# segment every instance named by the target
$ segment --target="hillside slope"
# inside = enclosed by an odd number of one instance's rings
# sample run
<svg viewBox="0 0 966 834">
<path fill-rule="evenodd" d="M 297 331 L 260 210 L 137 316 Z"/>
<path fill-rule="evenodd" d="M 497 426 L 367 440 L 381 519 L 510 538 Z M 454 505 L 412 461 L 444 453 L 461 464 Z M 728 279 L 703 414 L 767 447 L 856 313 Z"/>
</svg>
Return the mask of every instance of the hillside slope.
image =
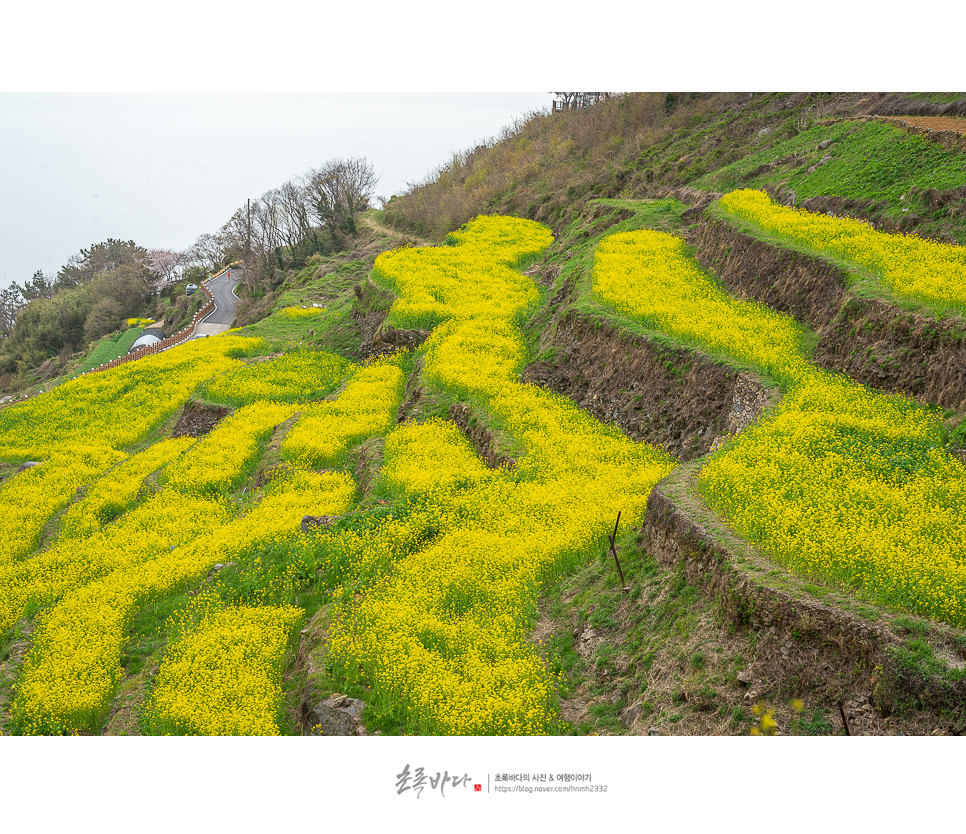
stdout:
<svg viewBox="0 0 966 834">
<path fill-rule="evenodd" d="M 962 732 L 966 694 L 966 600 L 962 592 L 966 327 L 959 249 L 896 236 L 902 230 L 956 245 L 966 236 L 966 161 L 955 132 L 916 132 L 877 117 L 962 115 L 964 98 L 937 94 L 640 94 L 572 113 L 528 118 L 497 143 L 457 158 L 433 179 L 367 216 L 353 250 L 289 274 L 263 315 L 228 334 L 73 381 L 0 412 L 4 521 L 0 729 L 6 733 L 223 733 L 926 734 Z M 802 217 L 837 223 L 834 235 L 798 228 Z M 908 263 L 931 263 L 924 278 Z"/>
</svg>

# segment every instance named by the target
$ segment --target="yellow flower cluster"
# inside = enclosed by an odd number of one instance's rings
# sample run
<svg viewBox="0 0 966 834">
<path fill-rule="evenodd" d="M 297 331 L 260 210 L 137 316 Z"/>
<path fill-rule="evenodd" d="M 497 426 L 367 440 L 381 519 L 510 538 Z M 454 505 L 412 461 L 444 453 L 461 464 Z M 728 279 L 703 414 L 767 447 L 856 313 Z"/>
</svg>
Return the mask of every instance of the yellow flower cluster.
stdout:
<svg viewBox="0 0 966 834">
<path fill-rule="evenodd" d="M 278 735 L 277 715 L 281 701 L 281 677 L 283 656 L 293 631 L 303 619 L 303 610 L 290 606 L 227 608 L 201 595 L 191 609 L 182 613 L 173 627 L 175 633 L 162 663 L 148 707 L 156 732 L 170 734 L 231 735 Z"/>
<path fill-rule="evenodd" d="M 69 591 L 116 571 L 162 555 L 209 530 L 228 522 L 234 514 L 226 501 L 183 495 L 170 489 L 154 495 L 110 525 L 68 538 L 61 537 L 52 547 L 29 558 L 0 566 L 0 630 L 8 628 L 22 616 L 30 603 L 47 607 Z"/>
<path fill-rule="evenodd" d="M 643 231 L 608 237 L 597 250 L 593 285 L 600 299 L 628 315 L 708 351 L 731 357 L 779 380 L 788 391 L 780 407 L 732 441 L 706 464 L 699 481 L 704 496 L 743 535 L 782 563 L 804 575 L 860 589 L 868 597 L 959 625 L 966 623 L 966 468 L 942 449 L 942 427 L 935 414 L 904 397 L 877 394 L 841 376 L 823 372 L 806 360 L 798 327 L 791 319 L 754 303 L 729 298 L 685 255 L 684 244 L 661 233 Z"/>
<path fill-rule="evenodd" d="M 0 460 L 43 462 L 0 485 L 0 630 L 39 608 L 32 646 L 24 661 L 12 710 L 27 733 L 71 732 L 98 726 L 122 676 L 122 649 L 137 611 L 160 597 L 199 583 L 216 564 L 245 558 L 256 567 L 266 549 L 290 553 L 275 577 L 285 583 L 308 569 L 298 554 L 310 552 L 335 588 L 328 660 L 347 681 L 360 679 L 400 705 L 421 732 L 448 734 L 532 734 L 554 731 L 556 683 L 530 640 L 540 588 L 548 578 L 601 547 L 619 511 L 628 525 L 641 520 L 649 491 L 675 464 L 666 454 L 598 423 L 563 397 L 519 381 L 528 350 L 518 325 L 540 292 L 517 268 L 553 240 L 546 227 L 516 218 L 480 217 L 450 237 L 448 247 L 399 249 L 378 258 L 373 277 L 399 294 L 390 322 L 434 329 L 423 347 L 423 385 L 469 403 L 511 444 L 516 465 L 490 470 L 452 422 L 395 423 L 405 384 L 401 356 L 358 367 L 330 354 L 299 352 L 247 366 L 237 358 L 260 348 L 259 341 L 231 335 L 195 342 L 105 373 L 92 374 L 0 413 Z M 704 468 L 699 485 L 708 500 L 741 534 L 796 571 L 959 625 L 966 624 L 966 469 L 941 449 L 942 427 L 931 412 L 904 398 L 881 396 L 809 363 L 803 329 L 788 316 L 726 295 L 687 257 L 681 240 L 653 231 L 607 237 L 595 257 L 594 289 L 601 303 L 689 344 L 772 376 L 787 392 L 780 407 L 726 445 Z M 286 606 L 231 608 L 203 594 L 172 622 L 173 636 L 148 708 L 149 725 L 160 733 L 277 734 L 282 657 L 302 612 Z M 341 461 L 348 446 L 375 434 L 386 434 L 382 487 L 397 501 L 379 523 L 298 534 L 303 515 L 342 515 L 355 499 L 355 484 L 346 473 L 312 471 Z M 202 441 L 168 440 L 127 456 L 205 381 L 204 396 L 239 407 Z M 229 494 L 249 471 L 271 430 L 295 418 L 280 448 L 288 463 L 242 516 Z M 74 499 L 50 548 L 32 554 L 43 526 Z M 323 401 L 346 376 L 346 387 L 335 399 Z"/>
<path fill-rule="evenodd" d="M 13 708 L 27 733 L 65 732 L 95 726 L 104 713 L 123 674 L 120 663 L 126 629 L 138 607 L 159 596 L 201 578 L 217 563 L 223 563 L 280 539 L 298 536 L 303 514 L 340 514 L 352 503 L 356 487 L 345 473 L 319 473 L 294 470 L 269 485 L 260 503 L 243 516 L 219 525 L 213 521 L 209 530 L 170 550 L 145 554 L 145 559 L 124 565 L 77 589 L 70 589 L 39 620 L 32 647 L 25 658 Z"/>
<path fill-rule="evenodd" d="M 201 382 L 221 372 L 242 366 L 234 357 L 257 348 L 262 340 L 235 336 L 222 336 L 217 338 L 191 341 L 172 349 L 105 371 L 87 374 L 66 382 L 52 390 L 0 411 L 0 459 L 46 459 L 50 450 L 77 445 L 102 446 L 123 449 L 147 436 L 167 418 L 180 408 Z"/>
<path fill-rule="evenodd" d="M 287 307 L 278 312 L 276 315 L 282 318 L 293 319 L 321 318 L 328 310 L 323 307 Z"/>
<path fill-rule="evenodd" d="M 357 369 L 337 400 L 312 403 L 302 407 L 302 416 L 281 444 L 283 459 L 304 467 L 319 467 L 331 465 L 337 461 L 349 444 L 357 442 L 369 436 L 386 431 L 393 425 L 405 386 L 405 376 L 394 358 Z"/>
<path fill-rule="evenodd" d="M 166 438 L 123 461 L 111 469 L 90 486 L 82 499 L 73 504 L 64 515 L 59 538 L 61 542 L 91 534 L 121 514 L 135 501 L 143 487 L 143 481 L 147 476 L 164 467 L 180 455 L 195 441 L 190 437 Z"/>
<path fill-rule="evenodd" d="M 742 433 L 731 446 L 714 457 L 700 475 L 701 490 L 715 507 L 726 515 L 739 533 L 763 546 L 778 561 L 806 576 L 860 590 L 866 598 L 894 605 L 959 626 L 966 626 L 966 468 L 943 449 L 939 419 L 906 399 L 876 395 L 832 374 L 819 374 L 791 391 L 769 420 Z"/>
<path fill-rule="evenodd" d="M 259 348 L 259 340 L 229 336 L 195 342 L 108 372 L 91 375 L 0 414 L 2 453 L 6 460 L 39 459 L 42 463 L 7 480 L 0 489 L 0 523 L 10 526 L 0 562 L 0 627 L 7 628 L 32 609 L 39 609 L 33 641 L 22 667 L 13 709 L 25 732 L 41 733 L 91 730 L 106 712 L 121 674 L 121 654 L 131 620 L 142 605 L 200 580 L 213 566 L 261 549 L 296 540 L 304 514 L 343 514 L 355 498 L 355 485 L 346 473 L 319 473 L 291 467 L 257 495 L 253 508 L 237 519 L 237 505 L 226 496 L 250 467 L 259 445 L 272 429 L 297 415 L 304 388 L 299 373 L 291 373 L 276 389 L 292 403 L 257 400 L 239 409 L 202 440 L 163 440 L 129 458 L 121 449 L 138 441 L 181 405 L 199 383 L 219 373 L 249 370 L 234 357 Z M 87 484 L 89 488 L 63 516 L 60 536 L 49 549 L 31 555 L 40 528 Z M 144 478 L 160 471 L 159 484 L 146 488 Z M 89 437 L 117 446 L 82 446 Z M 289 363 L 290 372 L 301 360 L 303 372 L 312 361 L 303 357 Z M 340 364 L 322 360 L 318 366 L 330 369 Z M 268 666 L 252 675 L 268 674 Z"/>
<path fill-rule="evenodd" d="M 966 269 L 966 251 L 963 247 L 947 245 L 915 236 L 878 232 L 865 222 L 784 207 L 773 202 L 763 191 L 746 189 L 728 193 L 720 201 L 721 206 L 737 217 L 751 221 L 767 232 L 808 247 L 859 264 L 881 279 L 885 286 L 898 295 L 929 302 L 961 311 L 966 310 L 966 286 L 962 280 Z"/>
<path fill-rule="evenodd" d="M 777 313 L 764 305 L 734 298 L 723 291 L 687 256 L 684 241 L 672 235 L 659 232 L 627 232 L 610 235 L 601 242 L 595 253 L 594 290 L 598 299 L 625 315 L 716 355 L 731 357 L 786 383 L 799 379 L 810 369 L 802 350 L 803 330 L 791 317 Z"/>
<path fill-rule="evenodd" d="M 0 488 L 0 564 L 25 557 L 37 546 L 39 536 L 43 528 L 53 515 L 69 503 L 79 488 L 91 482 L 116 463 L 126 457 L 124 453 L 103 447 L 73 447 L 49 451 L 44 462 L 10 477 Z"/>
<path fill-rule="evenodd" d="M 204 385 L 202 389 L 203 396 L 210 400 L 237 406 L 247 405 L 257 400 L 270 400 L 278 402 L 303 403 L 321 399 L 330 393 L 349 371 L 351 363 L 339 356 L 329 352 L 299 350 L 268 361 L 257 362 L 222 375 Z"/>
<path fill-rule="evenodd" d="M 297 413 L 299 406 L 265 401 L 258 401 L 239 409 L 219 423 L 213 431 L 206 435 L 178 460 L 167 468 L 162 478 L 163 484 L 179 491 L 210 495 L 229 492 L 247 473 L 258 455 L 259 445 L 276 427 Z"/>
<path fill-rule="evenodd" d="M 330 627 L 329 656 L 350 679 L 362 673 L 371 684 L 397 697 L 423 732 L 451 734 L 531 734 L 551 731 L 555 720 L 555 684 L 529 640 L 540 584 L 574 558 L 583 558 L 612 529 L 618 510 L 629 524 L 641 517 L 650 487 L 674 465 L 666 455 L 598 424 L 564 398 L 518 381 L 526 351 L 515 321 L 537 295 L 533 283 L 510 267 L 550 243 L 549 233 L 541 226 L 513 218 L 485 217 L 468 224 L 445 249 L 403 249 L 377 259 L 376 273 L 401 293 L 389 316 L 399 324 L 439 324 L 425 346 L 424 382 L 471 401 L 524 450 L 514 470 L 488 470 L 453 424 L 437 420 L 400 426 L 386 438 L 384 476 L 388 488 L 408 505 L 408 528 L 433 531 L 430 543 L 399 556 L 389 569 L 361 572 L 382 577 L 362 600 L 347 599 Z M 385 558 L 376 551 L 369 551 L 375 563 Z"/>
<path fill-rule="evenodd" d="M 386 475 L 390 488 L 407 497 L 414 508 L 410 523 L 438 531 L 435 541 L 396 563 L 358 605 L 347 606 L 330 628 L 329 656 L 340 658 L 349 676 L 360 662 L 373 682 L 404 698 L 423 732 L 454 734 L 530 734 L 550 731 L 555 720 L 554 683 L 529 642 L 540 585 L 546 578 L 600 544 L 619 510 L 630 524 L 641 517 L 650 487 L 670 470 L 670 460 L 601 432 L 580 432 L 590 427 L 566 421 L 567 404 L 532 401 L 531 406 L 562 424 L 542 427 L 529 436 L 535 458 L 554 460 L 541 471 L 536 465 L 529 476 L 484 467 L 454 424 L 440 421 L 402 426 L 386 439 Z M 564 443 L 575 456 L 572 465 L 562 458 L 554 431 L 569 435 Z M 547 428 L 549 443 L 540 445 L 538 433 Z"/>
<path fill-rule="evenodd" d="M 512 268 L 522 260 L 541 251 L 552 242 L 552 234 L 542 225 L 516 218 L 483 216 L 476 219 L 463 230 L 450 235 L 451 246 L 406 248 L 379 255 L 374 266 L 373 278 L 393 288 L 401 298 L 393 305 L 392 318 L 399 326 L 430 329 L 448 318 L 477 318 L 483 316 L 505 319 L 515 319 L 540 298 L 536 286 Z"/>
</svg>

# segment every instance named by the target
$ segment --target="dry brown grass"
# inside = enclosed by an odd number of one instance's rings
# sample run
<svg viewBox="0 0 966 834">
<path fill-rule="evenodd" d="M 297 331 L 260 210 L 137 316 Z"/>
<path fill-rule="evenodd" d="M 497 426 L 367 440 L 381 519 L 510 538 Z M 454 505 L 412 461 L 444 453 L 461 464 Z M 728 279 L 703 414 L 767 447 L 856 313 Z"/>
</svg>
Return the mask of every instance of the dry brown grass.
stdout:
<svg viewBox="0 0 966 834">
<path fill-rule="evenodd" d="M 387 222 L 437 240 L 475 216 L 493 209 L 535 218 L 541 205 L 550 214 L 572 201 L 575 193 L 588 190 L 598 179 L 601 172 L 628 151 L 629 140 L 633 149 L 662 137 L 668 128 L 663 93 L 633 93 L 581 110 L 552 115 L 528 114 L 503 131 L 498 141 L 453 156 L 449 162 L 430 173 L 422 183 L 414 184 L 409 192 L 386 206 Z"/>
<path fill-rule="evenodd" d="M 626 543 L 619 555 L 633 593 L 623 594 L 612 583 L 613 564 L 603 559 L 561 582 L 555 593 L 560 601 L 552 603 L 553 594 L 544 599 L 534 635 L 551 659 L 568 646 L 579 658 L 568 676 L 566 696 L 561 699 L 561 716 L 577 734 L 705 736 L 748 735 L 760 725 L 762 711 L 770 709 L 780 735 L 844 735 L 842 712 L 851 735 L 937 735 L 952 731 L 931 712 L 910 710 L 901 714 L 883 715 L 874 700 L 875 670 L 858 668 L 846 675 L 818 643 L 794 640 L 779 628 L 737 624 L 707 593 L 688 583 L 679 571 L 660 564 Z"/>
</svg>

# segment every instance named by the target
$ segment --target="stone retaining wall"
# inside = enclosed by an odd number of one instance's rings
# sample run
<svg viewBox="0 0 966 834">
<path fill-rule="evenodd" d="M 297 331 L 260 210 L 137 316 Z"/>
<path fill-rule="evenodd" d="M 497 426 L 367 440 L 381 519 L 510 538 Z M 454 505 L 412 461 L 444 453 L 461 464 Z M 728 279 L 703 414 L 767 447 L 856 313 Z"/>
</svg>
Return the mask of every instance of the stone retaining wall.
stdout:
<svg viewBox="0 0 966 834">
<path fill-rule="evenodd" d="M 702 268 L 713 272 L 717 279 L 738 297 L 757 301 L 793 316 L 816 331 L 820 337 L 812 359 L 818 366 L 845 374 L 866 385 L 890 393 L 896 392 L 944 407 L 966 409 L 966 322 L 957 317 L 936 318 L 903 309 L 884 300 L 859 297 L 849 292 L 849 273 L 828 261 L 765 242 L 744 233 L 722 220 L 708 216 L 695 236 L 696 257 Z"/>
<path fill-rule="evenodd" d="M 933 712 L 959 730 L 966 729 L 966 681 L 958 676 L 966 661 L 966 644 L 962 631 L 908 615 L 902 615 L 824 588 L 820 599 L 815 594 L 815 586 L 766 559 L 752 546 L 735 536 L 723 521 L 705 505 L 695 489 L 703 459 L 684 464 L 655 486 L 649 497 L 640 537 L 641 547 L 665 565 L 681 569 L 689 582 L 703 588 L 737 624 L 755 629 L 766 639 L 808 647 L 821 678 L 839 682 L 843 695 L 860 677 L 873 693 L 877 709 L 887 714 L 911 706 Z M 908 662 L 922 641 L 929 645 L 935 659 L 929 664 Z M 797 678 L 808 675 L 807 668 L 790 670 Z"/>
</svg>

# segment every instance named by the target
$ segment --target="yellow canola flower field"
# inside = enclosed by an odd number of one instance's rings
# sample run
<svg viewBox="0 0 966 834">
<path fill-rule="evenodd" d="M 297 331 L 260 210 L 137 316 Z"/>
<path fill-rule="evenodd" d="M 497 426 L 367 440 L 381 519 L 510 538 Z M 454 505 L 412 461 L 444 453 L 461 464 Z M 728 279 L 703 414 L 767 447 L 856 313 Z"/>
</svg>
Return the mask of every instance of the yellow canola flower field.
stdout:
<svg viewBox="0 0 966 834">
<path fill-rule="evenodd" d="M 393 562 L 391 571 L 359 568 L 363 573 L 384 575 L 360 602 L 350 598 L 334 616 L 329 632 L 329 656 L 350 679 L 361 674 L 376 687 L 398 699 L 422 732 L 445 734 L 538 734 L 552 731 L 556 722 L 555 683 L 530 641 L 540 583 L 602 541 L 620 510 L 629 524 L 640 519 L 650 487 L 674 466 L 668 456 L 595 422 L 566 399 L 518 381 L 526 351 L 516 323 L 538 294 L 533 282 L 511 267 L 550 244 L 552 238 L 543 226 L 517 218 L 481 217 L 466 226 L 445 249 L 399 249 L 376 260 L 375 273 L 401 294 L 390 315 L 396 323 L 419 327 L 441 322 L 425 345 L 424 382 L 469 400 L 488 414 L 525 451 L 514 470 L 488 470 L 452 423 L 438 421 L 402 426 L 386 437 L 384 475 L 388 487 L 411 508 L 410 524 L 438 531 L 430 545 L 410 550 Z M 369 557 L 378 562 L 384 557 L 372 550 Z"/>
<path fill-rule="evenodd" d="M 257 456 L 259 445 L 276 427 L 296 414 L 299 406 L 263 401 L 258 401 L 239 409 L 219 423 L 216 428 L 195 444 L 190 450 L 165 470 L 161 480 L 165 485 L 180 492 L 210 495 L 229 492 L 247 473 Z"/>
<path fill-rule="evenodd" d="M 259 400 L 294 403 L 304 403 L 323 398 L 331 392 L 350 370 L 351 362 L 337 355 L 329 352 L 298 350 L 267 361 L 258 361 L 224 374 L 205 384 L 202 389 L 203 396 L 211 400 L 237 406 L 243 406 Z"/>
<path fill-rule="evenodd" d="M 340 658 L 351 677 L 354 663 L 362 663 L 367 675 L 381 686 L 404 697 L 422 732 L 454 734 L 531 734 L 552 731 L 556 719 L 555 684 L 529 640 L 534 623 L 536 602 L 543 580 L 598 545 L 620 510 L 626 520 L 640 519 L 650 487 L 672 467 L 669 459 L 651 451 L 621 449 L 621 442 L 602 433 L 585 435 L 582 442 L 569 441 L 581 464 L 577 472 L 560 459 L 526 481 L 506 471 L 487 469 L 452 422 L 435 421 L 401 427 L 387 438 L 385 475 L 392 489 L 416 504 L 413 522 L 425 515 L 440 532 L 435 542 L 397 562 L 356 607 L 347 607 L 330 629 L 330 656 Z M 556 457 L 556 444 L 539 445 L 537 437 L 530 437 L 534 455 Z M 593 463 L 616 454 L 608 466 Z"/>
<path fill-rule="evenodd" d="M 335 464 L 349 445 L 388 430 L 395 422 L 395 416 L 401 401 L 406 382 L 405 375 L 392 358 L 357 369 L 342 392 L 336 400 L 308 404 L 302 407 L 302 416 L 283 441 L 281 447 L 283 459 L 304 467 L 321 467 Z"/>
<path fill-rule="evenodd" d="M 742 433 L 729 448 L 716 455 L 700 474 L 700 485 L 709 502 L 727 517 L 739 533 L 762 546 L 779 561 L 798 573 L 826 582 L 860 590 L 866 598 L 959 626 L 966 623 L 966 468 L 942 448 L 939 421 L 909 400 L 875 395 L 833 375 L 820 375 L 791 391 L 767 421 Z"/>
<path fill-rule="evenodd" d="M 552 242 L 552 234 L 542 225 L 522 219 L 496 216 L 480 216 L 460 231 L 448 235 L 449 246 L 403 248 L 378 256 L 373 271 L 373 279 L 390 287 L 400 296 L 392 308 L 392 319 L 401 327 L 431 329 L 444 320 L 484 317 L 514 320 L 540 298 L 536 286 L 513 268 L 519 260 L 540 252 Z"/>
<path fill-rule="evenodd" d="M 93 481 L 127 455 L 106 447 L 68 447 L 49 451 L 44 461 L 11 477 L 0 486 L 0 565 L 23 558 L 36 548 L 41 531 L 53 515 L 67 505 L 74 497 L 78 489 Z"/>
<path fill-rule="evenodd" d="M 89 533 L 83 537 L 61 538 L 50 548 L 27 559 L 0 566 L 0 630 L 5 630 L 22 617 L 29 603 L 47 607 L 70 591 L 122 568 L 128 568 L 157 557 L 230 520 L 233 514 L 225 501 L 184 495 L 169 490 L 154 495 L 133 510 L 121 516 L 115 523 Z"/>
<path fill-rule="evenodd" d="M 291 375 L 277 387 L 292 403 L 257 401 L 240 408 L 201 441 L 165 439 L 131 456 L 106 446 L 78 447 L 78 439 L 106 437 L 120 446 L 136 442 L 179 407 L 201 381 L 219 373 L 248 370 L 236 357 L 260 347 L 260 340 L 228 336 L 196 342 L 160 355 L 164 361 L 139 360 L 136 375 L 123 368 L 86 377 L 70 397 L 59 395 L 73 383 L 3 413 L 7 433 L 0 435 L 6 460 L 31 458 L 42 442 L 50 444 L 42 463 L 7 480 L 0 490 L 13 545 L 0 561 L 0 621 L 8 628 L 33 607 L 39 607 L 32 646 L 25 659 L 12 709 L 22 730 L 29 733 L 72 732 L 92 729 L 106 712 L 121 674 L 120 657 L 131 621 L 142 606 L 204 576 L 214 564 L 295 539 L 304 514 L 342 514 L 355 499 L 355 485 L 345 473 L 320 473 L 291 468 L 260 492 L 261 501 L 239 519 L 226 494 L 250 468 L 258 444 L 275 427 L 298 415 L 302 374 Z M 36 543 L 23 534 L 41 527 L 88 483 L 87 491 L 63 516 L 60 535 L 49 549 L 30 555 Z M 40 413 L 51 417 L 43 431 L 30 422 Z M 388 399 L 395 398 L 399 381 L 391 374 Z M 159 483 L 147 487 L 144 478 L 160 471 Z M 74 445 L 59 445 L 58 428 Z M 322 360 L 325 367 L 347 364 Z"/>
<path fill-rule="evenodd" d="M 902 396 L 877 394 L 841 376 L 821 371 L 806 360 L 794 321 L 760 305 L 727 297 L 686 255 L 684 242 L 664 233 L 641 231 L 605 238 L 595 257 L 594 288 L 599 298 L 628 315 L 716 354 L 729 356 L 779 380 L 788 392 L 780 406 L 713 456 L 702 471 L 698 484 L 709 503 L 729 520 L 737 532 L 793 570 L 817 580 L 859 589 L 868 598 L 961 626 L 966 622 L 966 468 L 942 448 L 942 426 L 932 411 Z"/>
<path fill-rule="evenodd" d="M 190 581 L 196 581 L 218 563 L 223 563 L 268 544 L 297 536 L 304 514 L 331 515 L 343 513 L 354 500 L 355 485 L 346 473 L 322 473 L 294 470 L 270 484 L 261 501 L 248 514 L 222 524 L 212 524 L 209 530 L 179 546 L 138 563 L 125 566 L 66 594 L 39 618 L 32 647 L 24 661 L 13 709 L 27 733 L 54 733 L 74 731 L 96 725 L 107 710 L 122 675 L 121 654 L 127 628 L 139 606 Z"/>
<path fill-rule="evenodd" d="M 293 354 L 248 366 L 238 359 L 261 345 L 234 335 L 198 341 L 102 374 L 92 374 L 0 413 L 0 459 L 44 461 L 0 485 L 0 541 L 18 542 L 0 553 L 0 629 L 40 607 L 12 707 L 20 727 L 35 734 L 91 730 L 106 716 L 121 678 L 123 649 L 139 609 L 204 577 L 215 565 L 275 548 L 319 547 L 347 579 L 336 591 L 329 634 L 329 660 L 346 680 L 363 680 L 405 710 L 419 732 L 440 734 L 539 734 L 556 729 L 555 681 L 531 641 L 538 594 L 546 580 L 601 546 L 619 511 L 623 525 L 640 521 L 651 486 L 675 466 L 666 454 L 601 425 L 564 398 L 519 381 L 528 351 L 518 325 L 540 292 L 517 268 L 553 240 L 546 227 L 516 218 L 480 217 L 452 236 L 448 247 L 399 249 L 378 258 L 373 277 L 401 294 L 390 319 L 399 326 L 434 328 L 423 350 L 423 384 L 469 402 L 512 441 L 516 466 L 489 470 L 452 422 L 394 423 L 406 381 L 397 358 L 357 368 L 322 355 Z M 956 624 L 966 623 L 964 467 L 942 450 L 940 425 L 928 411 L 903 398 L 878 395 L 808 363 L 802 329 L 789 318 L 723 293 L 687 258 L 678 239 L 641 231 L 605 239 L 595 258 L 594 288 L 602 302 L 711 353 L 734 358 L 779 380 L 788 394 L 773 414 L 732 441 L 705 466 L 700 483 L 707 500 L 743 534 L 793 570 Z M 178 624 L 149 707 L 150 723 L 158 732 L 264 734 L 278 733 L 280 663 L 301 613 L 290 607 L 227 608 L 198 604 Z M 383 483 L 405 512 L 369 530 L 345 529 L 299 537 L 303 515 L 342 515 L 355 501 L 355 485 L 346 474 L 310 470 L 340 462 L 349 444 L 385 433 Z M 166 441 L 127 456 L 207 380 L 205 392 L 239 408 L 201 441 Z M 297 417 L 280 448 L 289 465 L 245 515 L 225 496 L 240 483 L 272 428 Z M 38 532 L 87 485 L 87 492 L 65 513 L 59 540 L 35 554 Z M 347 375 L 346 388 L 332 401 L 317 401 Z M 143 480 L 160 470 L 156 493 Z"/>
<path fill-rule="evenodd" d="M 199 601 L 175 627 L 176 634 L 163 660 L 148 707 L 154 732 L 167 734 L 232 735 L 279 735 L 277 715 L 281 698 L 282 659 L 293 632 L 304 616 L 301 609 L 293 606 L 273 606 L 229 608 L 199 597 Z"/>
<path fill-rule="evenodd" d="M 166 438 L 127 459 L 108 471 L 89 487 L 83 499 L 73 504 L 64 515 L 59 538 L 60 542 L 88 535 L 99 529 L 125 511 L 136 499 L 146 477 L 170 463 L 196 441 L 190 437 Z"/>
<path fill-rule="evenodd" d="M 294 319 L 320 318 L 328 311 L 323 307 L 288 307 L 283 309 L 277 314 L 283 318 Z"/>
<path fill-rule="evenodd" d="M 0 411 L 0 460 L 16 462 L 31 460 L 41 464 L 11 477 L 0 487 L 0 563 L 27 556 L 38 544 L 40 532 L 55 514 L 68 505 L 80 489 L 90 484 L 127 456 L 123 450 L 146 436 L 180 407 L 203 379 L 243 364 L 233 357 L 258 347 L 260 340 L 235 337 L 196 341 L 104 372 L 87 374 L 40 395 Z M 91 517 L 80 520 L 81 509 L 71 509 L 64 520 L 69 537 L 77 524 L 90 530 Z M 118 471 L 117 497 L 128 495 L 139 478 L 124 480 L 126 467 Z M 95 508 L 96 497 L 86 507 L 97 514 L 118 501 L 104 500 Z M 105 499 L 113 476 L 94 491 Z"/>
<path fill-rule="evenodd" d="M 594 253 L 594 291 L 599 300 L 628 316 L 713 354 L 730 357 L 756 368 L 785 383 L 792 383 L 811 371 L 811 366 L 803 355 L 803 330 L 791 317 L 779 314 L 762 304 L 737 299 L 723 291 L 711 281 L 685 253 L 685 241 L 670 234 L 639 231 L 613 234 L 605 238 Z"/>
<path fill-rule="evenodd" d="M 110 370 L 85 374 L 50 391 L 0 411 L 0 460 L 23 460 L 25 455 L 37 460 L 45 459 L 51 450 L 68 446 L 107 446 L 118 450 L 125 449 L 145 437 L 180 408 L 201 382 L 216 374 L 243 366 L 235 357 L 257 348 L 262 340 L 231 335 L 191 341 L 175 348 L 130 362 Z M 12 447 L 20 457 L 5 453 L 3 447 Z"/>
<path fill-rule="evenodd" d="M 815 213 L 776 204 L 763 192 L 744 188 L 721 197 L 720 205 L 733 215 L 751 221 L 767 232 L 861 265 L 878 277 L 895 294 L 952 308 L 962 312 L 966 311 L 966 249 L 913 236 L 880 232 L 861 221 Z"/>
</svg>

